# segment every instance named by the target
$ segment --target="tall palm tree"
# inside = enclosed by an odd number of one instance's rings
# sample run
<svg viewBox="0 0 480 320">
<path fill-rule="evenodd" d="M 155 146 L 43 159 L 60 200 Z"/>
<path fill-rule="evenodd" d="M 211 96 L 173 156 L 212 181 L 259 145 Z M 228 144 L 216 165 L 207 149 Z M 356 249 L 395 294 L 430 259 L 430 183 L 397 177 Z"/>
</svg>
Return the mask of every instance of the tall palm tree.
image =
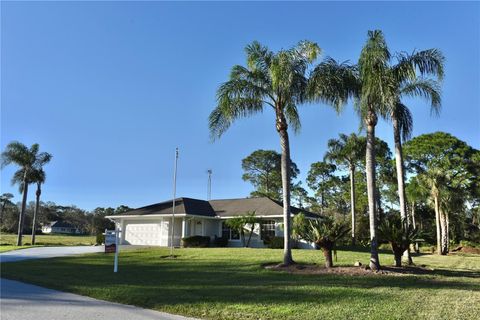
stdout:
<svg viewBox="0 0 480 320">
<path fill-rule="evenodd" d="M 357 94 L 356 108 L 366 128 L 366 170 L 369 216 L 371 249 L 370 266 L 371 270 L 378 270 L 380 266 L 378 255 L 377 218 L 376 191 L 375 148 L 375 129 L 378 122 L 378 116 L 387 118 L 394 100 L 392 86 L 389 82 L 388 72 L 390 68 L 388 64 L 391 56 L 383 34 L 380 30 L 368 31 L 368 38 L 366 43 L 361 52 L 358 64 L 359 71 L 358 75 L 359 87 L 360 89 Z"/>
<path fill-rule="evenodd" d="M 440 51 L 436 49 L 430 49 L 409 54 L 403 53 L 397 55 L 398 63 L 390 68 L 391 83 L 393 83 L 396 99 L 392 108 L 390 116 L 392 122 L 395 147 L 395 155 L 399 198 L 400 212 L 401 219 L 403 224 L 408 225 L 407 210 L 407 204 L 405 188 L 405 182 L 404 163 L 402 149 L 402 140 L 406 140 L 410 137 L 413 127 L 413 122 L 411 113 L 407 106 L 401 102 L 403 97 L 421 97 L 425 98 L 431 102 L 431 112 L 438 114 L 441 104 L 440 90 L 438 82 L 433 79 L 425 78 L 425 76 L 435 76 L 441 81 L 444 73 L 444 57 Z"/>
<path fill-rule="evenodd" d="M 39 152 L 39 144 L 34 144 L 29 148 L 20 142 L 14 141 L 7 145 L 6 149 L 2 152 L 1 157 L 2 160 L 1 165 L 2 168 L 10 164 L 16 164 L 19 168 L 14 174 L 12 180 L 12 184 L 18 184 L 20 193 L 22 193 L 22 205 L 19 217 L 17 246 L 22 246 L 23 225 L 28 193 L 28 186 L 31 182 L 31 177 L 34 171 L 42 167 L 45 163 L 49 162 L 52 156 L 48 153 L 44 152 Z"/>
<path fill-rule="evenodd" d="M 377 271 L 380 267 L 378 255 L 377 222 L 377 202 L 375 162 L 375 129 L 379 117 L 389 118 L 391 107 L 395 101 L 393 86 L 389 77 L 389 63 L 391 56 L 382 32 L 378 30 L 368 31 L 367 41 L 362 49 L 357 67 L 344 63 L 338 63 L 332 59 L 328 59 L 318 66 L 312 75 L 311 91 L 317 99 L 321 101 L 327 99 L 332 102 L 337 111 L 341 111 L 341 108 L 351 96 L 355 101 L 355 108 L 362 121 L 362 126 L 366 127 L 366 170 L 370 234 L 371 247 L 370 268 Z M 319 77 L 314 77 L 317 69 Z"/>
<path fill-rule="evenodd" d="M 230 79 L 219 87 L 217 93 L 217 106 L 211 113 L 209 117 L 209 126 L 212 138 L 218 138 L 226 131 L 235 120 L 253 115 L 262 112 L 266 108 L 270 108 L 274 111 L 276 128 L 279 135 L 282 152 L 281 163 L 284 230 L 284 251 L 283 264 L 288 265 L 293 263 L 291 252 L 291 241 L 290 178 L 290 150 L 288 130 L 289 125 L 297 132 L 300 128 L 300 120 L 297 105 L 307 101 L 306 91 L 308 80 L 306 76 L 307 69 L 320 53 L 320 49 L 316 43 L 306 41 L 302 41 L 292 48 L 287 50 L 281 50 L 275 53 L 257 42 L 253 42 L 245 48 L 247 59 L 247 66 L 236 65 L 231 69 Z"/>
<path fill-rule="evenodd" d="M 350 189 L 351 211 L 351 235 L 352 245 L 355 245 L 355 201 L 355 174 L 357 165 L 362 159 L 365 153 L 365 138 L 357 136 L 354 132 L 349 136 L 340 133 L 339 139 L 330 139 L 328 142 L 328 149 L 325 155 L 325 160 L 333 162 L 344 167 L 348 168 L 350 177 Z"/>
<path fill-rule="evenodd" d="M 31 181 L 37 185 L 36 195 L 36 199 L 34 212 L 32 226 L 32 233 L 31 244 L 35 246 L 36 226 L 36 218 L 38 214 L 40 202 L 41 190 L 41 185 L 45 183 L 46 177 L 45 170 L 44 172 L 43 168 L 41 168 L 34 170 L 31 177 Z"/>
</svg>

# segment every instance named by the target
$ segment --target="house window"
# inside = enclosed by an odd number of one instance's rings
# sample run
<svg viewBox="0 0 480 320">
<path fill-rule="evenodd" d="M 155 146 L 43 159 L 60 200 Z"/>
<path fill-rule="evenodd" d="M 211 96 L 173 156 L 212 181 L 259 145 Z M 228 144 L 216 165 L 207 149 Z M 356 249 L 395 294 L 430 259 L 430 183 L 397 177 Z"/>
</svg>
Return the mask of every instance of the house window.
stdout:
<svg viewBox="0 0 480 320">
<path fill-rule="evenodd" d="M 275 221 L 273 220 L 265 220 L 261 222 L 261 239 L 264 240 L 269 239 L 275 236 Z"/>
<path fill-rule="evenodd" d="M 222 237 L 226 238 L 230 240 L 236 240 L 240 239 L 240 236 L 237 230 L 233 230 L 225 223 L 227 222 L 222 222 Z"/>
</svg>

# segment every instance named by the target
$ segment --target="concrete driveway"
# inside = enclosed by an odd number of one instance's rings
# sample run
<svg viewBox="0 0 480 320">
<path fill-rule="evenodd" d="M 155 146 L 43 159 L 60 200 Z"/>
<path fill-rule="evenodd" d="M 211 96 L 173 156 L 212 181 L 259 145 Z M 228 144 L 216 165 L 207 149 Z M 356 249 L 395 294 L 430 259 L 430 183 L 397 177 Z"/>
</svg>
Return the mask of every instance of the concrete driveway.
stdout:
<svg viewBox="0 0 480 320">
<path fill-rule="evenodd" d="M 118 320 L 126 319 L 130 320 L 148 320 L 152 319 L 173 320 L 178 320 L 193 319 L 184 317 L 131 306 L 108 302 L 95 299 L 74 294 L 57 291 L 16 281 L 0 279 L 1 283 L 0 316 L 1 320 L 53 320 L 83 320 L 87 319 Z"/>
<path fill-rule="evenodd" d="M 0 254 L 0 263 L 9 262 L 14 262 L 24 260 L 33 259 L 48 258 L 66 256 L 82 254 L 100 252 L 104 251 L 104 246 L 61 246 L 57 247 L 39 247 L 23 249 L 5 252 Z"/>
<path fill-rule="evenodd" d="M 107 320 L 120 320 L 124 319 L 139 320 L 159 319 L 164 320 L 173 320 L 194 319 L 131 306 L 108 302 L 74 294 L 49 289 L 16 281 L 9 280 L 1 278 L 0 283 L 0 320 L 7 320 L 49 320 L 53 319 L 70 320 L 98 319 Z M 10 263 L 25 260 L 57 257 L 99 252 L 104 252 L 104 246 L 65 246 L 63 247 L 42 247 L 17 250 L 0 254 L 0 263 Z M 138 248 L 138 246 L 121 246 L 120 251 Z"/>
</svg>

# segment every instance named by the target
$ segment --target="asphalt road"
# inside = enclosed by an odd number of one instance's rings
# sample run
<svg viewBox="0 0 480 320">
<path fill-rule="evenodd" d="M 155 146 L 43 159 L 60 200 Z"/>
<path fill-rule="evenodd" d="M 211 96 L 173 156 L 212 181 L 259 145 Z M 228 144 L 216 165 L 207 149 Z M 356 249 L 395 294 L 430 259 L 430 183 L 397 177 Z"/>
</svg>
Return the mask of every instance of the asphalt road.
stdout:
<svg viewBox="0 0 480 320">
<path fill-rule="evenodd" d="M 7 320 L 92 320 L 96 319 L 109 320 L 149 320 L 153 319 L 170 320 L 179 320 L 192 319 L 184 317 L 131 306 L 108 302 L 74 294 L 62 292 L 20 282 L 4 279 L 0 279 L 1 288 L 0 311 L 0 320 Z"/>
</svg>

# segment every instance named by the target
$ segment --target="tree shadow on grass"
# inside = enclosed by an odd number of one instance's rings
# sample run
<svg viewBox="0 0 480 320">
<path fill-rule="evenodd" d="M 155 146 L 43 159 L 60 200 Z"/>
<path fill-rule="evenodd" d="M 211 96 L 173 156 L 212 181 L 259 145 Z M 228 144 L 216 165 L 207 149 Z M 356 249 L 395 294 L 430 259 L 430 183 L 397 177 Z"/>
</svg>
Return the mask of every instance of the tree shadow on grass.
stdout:
<svg viewBox="0 0 480 320">
<path fill-rule="evenodd" d="M 183 286 L 202 287 L 214 290 L 225 287 L 232 288 L 241 287 L 245 290 L 259 290 L 264 287 L 285 288 L 306 287 L 331 288 L 354 288 L 365 289 L 386 287 L 408 289 L 437 289 L 480 290 L 480 281 L 467 281 L 463 278 L 480 278 L 479 272 L 443 270 L 437 269 L 421 275 L 405 275 L 401 276 L 387 275 L 370 275 L 358 276 L 331 274 L 318 274 L 306 275 L 264 270 L 259 263 L 238 264 L 232 263 L 210 263 L 197 260 L 193 261 L 177 259 L 167 260 L 126 261 L 120 264 L 118 273 L 114 275 L 110 261 L 106 260 L 102 263 L 85 257 L 83 265 L 78 258 L 58 258 L 42 264 L 34 261 L 28 261 L 11 265 L 2 265 L 2 275 L 11 278 L 20 278 L 28 282 L 41 280 L 41 284 L 51 287 L 50 282 L 57 282 L 60 288 L 66 285 L 94 288 L 122 286 L 140 286 L 146 289 L 153 287 Z"/>
</svg>

